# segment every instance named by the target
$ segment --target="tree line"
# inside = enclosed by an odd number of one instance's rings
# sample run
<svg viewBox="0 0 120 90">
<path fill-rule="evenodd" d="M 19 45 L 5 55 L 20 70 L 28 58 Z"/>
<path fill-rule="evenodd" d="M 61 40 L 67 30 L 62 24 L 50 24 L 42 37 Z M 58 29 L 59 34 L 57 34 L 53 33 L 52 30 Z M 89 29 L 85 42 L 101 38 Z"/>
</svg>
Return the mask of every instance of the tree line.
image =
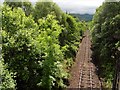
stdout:
<svg viewBox="0 0 120 90">
<path fill-rule="evenodd" d="M 102 77 L 103 78 L 104 86 L 108 88 L 108 87 L 111 88 L 112 86 L 113 80 L 115 75 L 116 63 L 118 59 L 119 61 L 120 55 L 119 51 L 120 43 L 120 24 L 119 26 L 120 20 L 120 2 L 114 1 L 116 2 L 109 2 L 106 0 L 105 1 L 98 9 L 97 9 L 92 22 L 93 24 L 92 31 L 92 35 L 93 47 L 92 45 L 93 51 L 93 55 L 94 59 L 98 62 L 97 64 L 100 69 L 99 71 L 100 77 Z"/>
</svg>

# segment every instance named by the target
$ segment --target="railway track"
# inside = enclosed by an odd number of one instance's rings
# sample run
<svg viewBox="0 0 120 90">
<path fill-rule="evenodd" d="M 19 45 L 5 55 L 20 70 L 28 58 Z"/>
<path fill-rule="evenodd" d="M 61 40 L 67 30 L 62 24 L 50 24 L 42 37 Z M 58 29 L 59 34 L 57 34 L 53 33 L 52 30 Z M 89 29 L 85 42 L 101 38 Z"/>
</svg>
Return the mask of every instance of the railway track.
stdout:
<svg viewBox="0 0 120 90">
<path fill-rule="evenodd" d="M 86 31 L 84 35 L 85 35 L 85 36 L 82 41 L 79 48 L 78 52 L 76 56 L 76 63 L 74 65 L 73 69 L 70 71 L 72 72 L 71 75 L 72 76 L 70 82 L 70 86 L 67 88 L 79 88 L 79 90 L 81 90 L 87 88 L 87 90 L 98 89 L 96 90 L 101 90 L 101 84 L 97 74 L 96 73 L 96 68 L 92 61 L 91 54 L 92 56 L 92 52 L 90 48 L 91 48 L 91 43 L 89 33 L 89 31 Z"/>
<path fill-rule="evenodd" d="M 85 33 L 86 37 L 84 38 L 84 42 L 82 43 L 86 43 L 83 45 L 85 45 L 84 50 L 84 55 L 82 56 L 84 56 L 82 60 L 81 59 L 80 68 L 80 74 L 78 88 L 82 89 L 85 88 L 89 88 L 91 90 L 95 88 L 99 89 L 100 90 L 101 90 L 101 87 L 100 82 L 96 74 L 95 75 L 95 71 L 96 69 L 94 65 L 91 61 L 92 61 L 91 57 L 91 53 L 92 53 L 90 49 L 90 46 L 91 44 L 89 36 L 88 31 Z"/>
</svg>

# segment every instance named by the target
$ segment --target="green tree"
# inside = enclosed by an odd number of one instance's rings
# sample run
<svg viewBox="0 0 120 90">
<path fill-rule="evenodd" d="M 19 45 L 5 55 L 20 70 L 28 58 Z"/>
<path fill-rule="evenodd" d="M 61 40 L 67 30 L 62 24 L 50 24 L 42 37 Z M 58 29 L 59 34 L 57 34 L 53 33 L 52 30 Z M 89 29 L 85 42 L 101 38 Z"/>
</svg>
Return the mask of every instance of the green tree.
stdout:
<svg viewBox="0 0 120 90">
<path fill-rule="evenodd" d="M 66 69 L 70 66 L 71 66 L 73 57 L 74 57 L 78 47 L 80 38 L 81 38 L 84 28 L 85 30 L 84 23 L 82 22 L 78 22 L 78 20 L 67 14 L 63 13 L 60 9 L 55 3 L 51 2 L 37 2 L 32 15 L 29 15 L 30 10 L 29 9 L 28 7 L 31 7 L 31 4 L 25 2 L 24 5 L 29 6 L 27 7 L 23 7 L 23 1 L 18 3 L 12 3 L 6 2 L 2 8 L 2 26 L 3 32 L 2 30 L 3 51 L 2 49 L 3 57 L 3 62 L 9 67 L 7 67 L 9 72 L 10 71 L 14 73 L 16 73 L 16 77 L 13 79 L 16 80 L 17 85 L 16 87 L 21 90 L 30 90 L 43 88 L 50 89 L 54 89 L 66 87 L 64 80 L 68 79 L 68 73 Z M 21 2 L 22 4 L 22 9 L 21 6 Z"/>
<path fill-rule="evenodd" d="M 118 55 L 116 55 L 117 50 L 116 45 L 116 43 L 118 43 L 120 39 L 115 37 L 117 36 L 118 38 L 119 30 L 120 28 L 118 24 L 119 22 L 120 3 L 120 2 L 104 2 L 106 3 L 102 3 L 104 4 L 98 8 L 95 15 L 94 14 L 93 23 L 94 27 L 92 33 L 92 37 L 93 43 L 94 53 L 93 53 L 95 58 L 96 58 L 97 61 L 98 59 L 100 70 L 101 68 L 101 74 L 100 74 L 105 80 L 107 88 L 108 87 L 110 87 L 112 83 L 113 77 L 114 75 L 115 63 L 117 59 Z M 102 72 L 106 72 L 107 73 L 102 73 Z"/>
<path fill-rule="evenodd" d="M 33 10 L 33 7 L 30 1 L 28 0 L 16 0 L 18 1 L 12 0 L 5 0 L 4 3 L 5 4 L 9 5 L 9 6 L 13 8 L 11 9 L 17 8 L 18 8 L 18 7 L 23 9 L 26 15 L 27 16 L 31 14 L 32 14 Z"/>
<path fill-rule="evenodd" d="M 17 84 L 17 88 L 20 89 L 36 89 L 45 88 L 47 87 L 48 89 L 55 88 L 65 87 L 63 80 L 67 78 L 66 66 L 64 66 L 64 57 L 60 48 L 58 37 L 61 32 L 63 28 L 58 24 L 58 22 L 53 15 L 49 15 L 45 18 L 47 19 L 42 19 L 38 20 L 38 26 L 33 20 L 32 16 L 25 16 L 25 14 L 21 8 L 14 8 L 13 10 L 9 7 L 5 5 L 2 12 L 3 17 L 2 21 L 3 25 L 2 24 L 3 32 L 2 30 L 3 43 L 3 47 L 2 54 L 3 52 L 4 63 L 8 64 L 8 69 L 17 74 L 15 79 Z"/>
<path fill-rule="evenodd" d="M 34 23 L 32 16 L 26 17 L 25 14 L 21 8 L 14 8 L 13 10 L 9 7 L 8 6 L 4 6 L 3 9 L 2 13 L 3 13 L 2 23 L 2 27 L 3 31 L 2 30 L 3 42 L 3 49 L 2 51 L 5 64 L 6 63 L 8 63 L 8 68 L 14 72 L 17 72 L 16 76 L 17 88 L 24 89 L 28 89 L 36 86 L 35 84 L 37 83 L 35 77 L 36 77 L 34 73 L 34 68 L 38 67 L 39 70 L 39 68 L 37 64 L 37 59 L 39 58 L 39 54 L 37 57 L 37 54 L 35 52 L 34 46 L 30 46 L 35 42 L 33 42 L 33 38 L 36 36 L 32 33 L 37 29 L 37 25 L 38 24 Z"/>
<path fill-rule="evenodd" d="M 61 20 L 64 27 L 65 27 L 61 34 L 60 35 L 59 39 L 61 47 L 62 46 L 66 46 L 68 48 L 66 52 L 65 50 L 65 52 L 67 56 L 66 55 L 67 59 L 69 56 L 69 58 L 74 57 L 75 54 L 78 47 L 79 41 L 82 35 L 82 31 L 81 33 L 83 26 L 81 22 L 77 22 L 77 20 L 70 15 L 66 14 L 63 14 L 62 19 L 63 20 Z"/>
<path fill-rule="evenodd" d="M 46 1 L 45 3 L 45 0 L 44 1 L 40 0 L 37 2 L 36 2 L 33 15 L 35 19 L 35 21 L 39 21 L 37 20 L 43 17 L 45 17 L 52 12 L 54 12 L 54 14 L 55 14 L 57 19 L 60 20 L 62 11 L 61 10 L 56 3 L 52 2 L 52 0 Z"/>
<path fill-rule="evenodd" d="M 7 65 L 5 65 L 2 58 L 0 56 L 0 89 L 2 90 L 11 89 L 9 90 L 14 90 L 16 85 L 16 83 L 14 79 L 13 79 L 15 75 L 15 74 L 11 72 L 7 69 Z"/>
<path fill-rule="evenodd" d="M 41 33 L 37 38 L 42 40 L 38 40 L 40 41 L 41 50 L 43 50 L 42 52 L 46 53 L 45 54 L 45 60 L 43 62 L 43 74 L 42 78 L 41 83 L 39 83 L 40 86 L 44 86 L 42 87 L 48 89 L 55 88 L 65 87 L 65 85 L 63 83 L 63 79 L 67 78 L 67 74 L 63 65 L 63 59 L 64 59 L 62 51 L 60 49 L 59 41 L 58 39 L 59 35 L 61 32 L 63 28 L 59 25 L 58 26 L 58 21 L 57 21 L 54 19 L 55 17 L 51 15 L 48 15 L 46 19 L 45 20 L 41 19 L 39 19 L 39 23 L 40 33 Z M 47 47 L 49 48 L 46 48 Z"/>
</svg>

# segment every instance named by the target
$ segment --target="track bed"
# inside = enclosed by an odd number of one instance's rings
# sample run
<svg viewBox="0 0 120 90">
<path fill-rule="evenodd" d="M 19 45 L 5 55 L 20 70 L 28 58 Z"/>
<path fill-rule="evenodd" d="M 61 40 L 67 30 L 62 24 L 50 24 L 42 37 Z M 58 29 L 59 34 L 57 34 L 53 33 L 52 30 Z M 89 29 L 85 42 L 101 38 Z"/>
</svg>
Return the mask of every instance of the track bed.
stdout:
<svg viewBox="0 0 120 90">
<path fill-rule="evenodd" d="M 92 56 L 92 52 L 90 48 L 91 48 L 91 43 L 90 38 L 89 31 L 87 30 L 84 35 L 85 35 L 85 36 L 82 41 L 79 48 L 78 52 L 76 56 L 76 61 L 72 68 L 71 72 L 70 85 L 68 88 L 78 88 L 82 90 L 82 89 L 87 88 L 87 90 L 89 89 L 90 90 L 95 89 L 99 90 L 97 89 L 101 90 L 101 84 L 97 74 L 96 73 L 97 69 L 93 63 L 92 61 L 91 54 Z"/>
</svg>

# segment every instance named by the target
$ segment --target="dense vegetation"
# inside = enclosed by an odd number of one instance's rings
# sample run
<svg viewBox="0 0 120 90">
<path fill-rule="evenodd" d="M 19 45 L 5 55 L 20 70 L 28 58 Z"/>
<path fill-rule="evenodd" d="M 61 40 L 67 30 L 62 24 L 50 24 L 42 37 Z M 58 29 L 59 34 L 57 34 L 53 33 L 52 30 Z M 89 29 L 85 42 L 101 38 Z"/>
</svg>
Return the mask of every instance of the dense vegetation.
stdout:
<svg viewBox="0 0 120 90">
<path fill-rule="evenodd" d="M 92 21 L 93 15 L 94 14 L 81 14 L 71 13 L 72 16 L 77 17 L 80 21 L 84 21 L 89 22 L 87 21 Z"/>
<path fill-rule="evenodd" d="M 19 0 L 19 2 L 9 2 L 9 0 L 5 0 L 5 1 L 2 7 L 2 13 L 0 13 L 2 17 L 1 24 L 2 22 L 2 33 L 1 31 L 2 39 L 2 46 L 0 42 L 0 51 L 2 49 L 2 57 L 0 57 L 0 83 L 0 89 L 4 90 L 8 89 L 29 90 L 35 90 L 43 88 L 48 90 L 50 89 L 65 88 L 68 83 L 69 74 L 69 70 L 73 63 L 74 58 L 77 51 L 80 40 L 82 37 L 84 30 L 92 28 L 91 33 L 92 37 L 92 41 L 93 57 L 99 68 L 100 77 L 102 77 L 105 83 L 105 87 L 112 87 L 112 81 L 114 77 L 115 67 L 117 61 L 120 56 L 120 53 L 118 49 L 120 46 L 120 2 L 106 2 L 101 6 L 97 9 L 92 22 L 88 22 L 80 21 L 79 16 L 76 14 L 72 16 L 63 12 L 58 6 L 58 5 L 52 2 L 36 2 L 34 7 L 29 0 L 25 0 L 28 2 L 23 2 Z M 72 17 L 77 15 L 79 17 L 77 18 Z M 91 19 L 92 15 L 87 17 Z"/>
<path fill-rule="evenodd" d="M 71 15 L 63 13 L 61 10 L 55 3 L 51 2 L 37 2 L 34 7 L 32 6 L 31 2 L 19 2 L 9 2 L 9 0 L 6 0 L 6 1 L 2 7 L 2 57 L 0 62 L 0 66 L 2 70 L 0 73 L 2 83 L 0 84 L 0 88 L 3 90 L 9 89 L 28 90 L 36 90 L 41 88 L 52 89 L 61 88 L 65 88 L 67 84 L 67 80 L 69 76 L 68 71 L 72 64 L 81 38 L 82 38 L 82 34 L 86 27 L 82 22 L 77 22 L 79 21 L 71 16 Z"/>
<path fill-rule="evenodd" d="M 119 46 L 120 48 L 120 24 L 119 26 L 120 22 L 120 2 L 104 2 L 106 3 L 102 3 L 104 4 L 98 8 L 94 16 L 93 21 L 93 28 L 92 32 L 93 48 L 94 51 L 93 56 L 96 61 L 97 60 L 99 68 L 100 68 L 100 72 L 99 72 L 101 77 L 104 78 L 105 86 L 106 87 L 111 87 L 112 85 L 112 81 L 115 74 L 114 75 L 115 70 L 115 66 L 117 61 L 120 56 L 118 49 Z"/>
</svg>

